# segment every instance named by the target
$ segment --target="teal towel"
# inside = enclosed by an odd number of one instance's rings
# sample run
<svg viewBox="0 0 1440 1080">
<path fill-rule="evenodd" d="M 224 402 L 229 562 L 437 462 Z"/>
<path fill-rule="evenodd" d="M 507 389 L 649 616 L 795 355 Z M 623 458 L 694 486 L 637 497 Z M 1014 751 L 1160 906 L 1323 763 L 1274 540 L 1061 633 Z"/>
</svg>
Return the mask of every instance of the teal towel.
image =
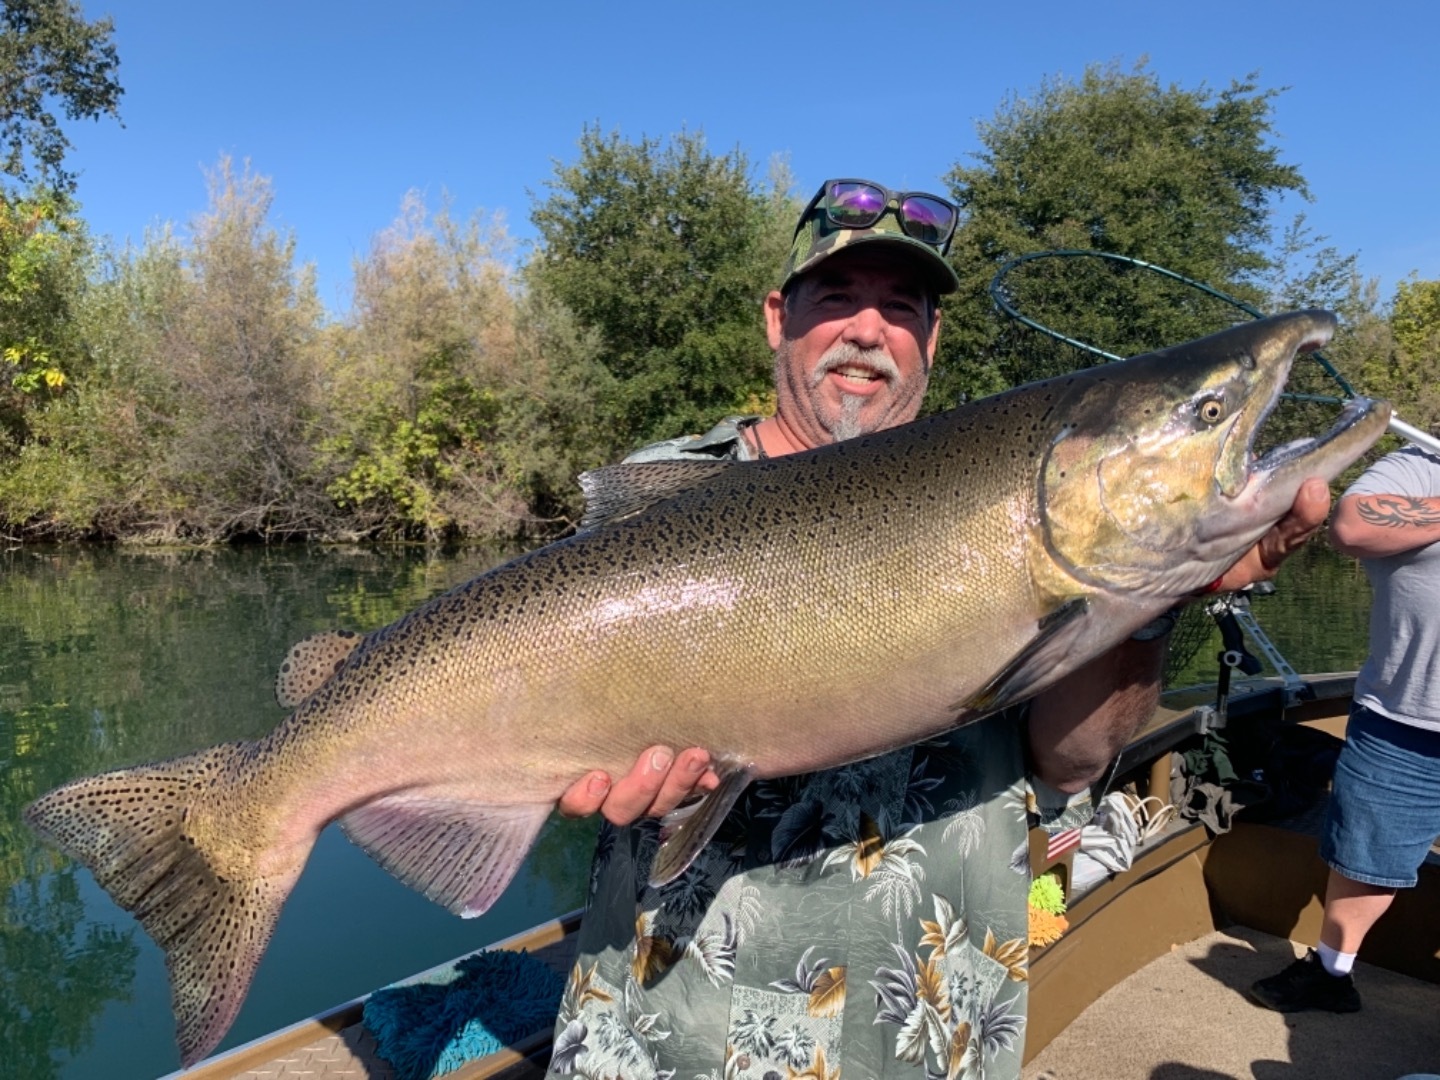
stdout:
<svg viewBox="0 0 1440 1080">
<path fill-rule="evenodd" d="M 503 950 L 477 952 L 460 960 L 450 970 L 431 980 L 402 983 L 374 992 L 364 1006 L 364 1024 L 376 1039 L 378 1053 L 394 1067 L 398 1080 L 422 1080 L 443 1075 L 476 1058 L 483 1057 L 536 1032 L 552 1028 L 563 989 L 563 977 L 526 952 Z"/>
</svg>

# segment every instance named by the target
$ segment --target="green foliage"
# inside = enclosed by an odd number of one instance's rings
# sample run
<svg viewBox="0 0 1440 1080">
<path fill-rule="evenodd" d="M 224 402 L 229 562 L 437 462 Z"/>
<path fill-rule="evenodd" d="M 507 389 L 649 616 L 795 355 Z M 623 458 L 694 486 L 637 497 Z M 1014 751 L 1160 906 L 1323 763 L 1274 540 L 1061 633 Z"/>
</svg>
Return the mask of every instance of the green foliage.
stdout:
<svg viewBox="0 0 1440 1080">
<path fill-rule="evenodd" d="M 36 437 L 36 425 L 66 394 L 76 367 L 83 364 L 84 350 L 73 315 L 84 294 L 90 250 L 87 233 L 65 197 L 41 190 L 27 195 L 0 191 L 0 516 L 12 519 L 5 475 L 14 467 L 15 459 Z"/>
<path fill-rule="evenodd" d="M 8 366 L 11 386 L 23 393 L 32 394 L 42 388 L 59 389 L 66 381 L 63 352 L 75 346 L 65 333 L 73 302 L 85 285 L 89 237 L 67 198 L 42 189 L 28 194 L 0 192 L 0 331 L 4 337 L 2 358 Z"/>
<path fill-rule="evenodd" d="M 1412 278 L 1400 282 L 1390 306 L 1388 322 L 1372 331 L 1356 389 L 1372 396 L 1388 398 L 1404 421 L 1425 430 L 1440 434 L 1440 281 Z"/>
<path fill-rule="evenodd" d="M 116 78 L 119 61 L 111 37 L 114 25 L 108 17 L 88 23 L 75 0 L 6 0 L 0 13 L 0 142 L 6 147 L 0 171 L 24 185 L 33 181 L 65 194 L 74 190 L 75 176 L 63 167 L 69 144 L 54 113 L 58 107 L 69 120 L 97 119 L 104 114 L 118 119 L 118 102 L 123 91 Z"/>
<path fill-rule="evenodd" d="M 301 537 L 506 540 L 550 536 L 579 518 L 577 475 L 652 440 L 705 429 L 723 414 L 773 409 L 772 364 L 759 304 L 778 278 L 798 210 L 783 167 L 757 183 L 741 153 L 711 154 L 698 134 L 634 141 L 587 126 L 574 163 L 560 164 L 532 215 L 541 240 L 518 272 L 501 222 L 431 213 L 415 195 L 355 267 L 354 308 L 342 322 L 326 319 L 308 267 L 296 267 L 294 241 L 269 225 L 269 182 L 223 159 L 210 177 L 210 207 L 182 233 L 159 229 L 138 248 L 95 252 L 66 197 L 43 189 L 0 197 L 0 524 L 28 536 L 105 536 L 158 541 Z M 1433 283 L 1407 283 L 1388 316 L 1345 257 L 1295 219 L 1272 245 L 1271 209 L 1284 194 L 1306 195 L 1303 178 L 1270 145 L 1273 92 L 1248 79 L 1219 92 L 1163 85 L 1142 66 L 1126 73 L 1110 66 L 1009 99 L 981 129 L 984 153 L 948 178 L 965 215 L 952 256 L 965 288 L 947 301 L 931 408 L 1096 361 L 995 314 L 986 289 L 1002 261 L 1048 247 L 1094 248 L 1139 258 L 1221 288 L 1263 309 L 1319 304 L 1341 311 L 1345 329 L 1330 350 L 1363 391 L 1390 395 L 1421 419 L 1439 414 Z M 1008 296 L 1030 317 L 1114 353 L 1127 354 L 1210 332 L 1234 320 L 1235 308 L 1158 275 L 1094 258 L 1030 262 L 1006 278 Z M 1316 430 L 1325 419 L 1280 413 L 1269 427 L 1283 435 Z M 1321 392 L 1336 389 L 1313 364 L 1302 369 Z"/>
<path fill-rule="evenodd" d="M 67 303 L 80 283 L 76 271 L 83 270 L 71 249 L 71 236 L 82 226 L 66 212 L 65 200 L 43 192 L 27 199 L 0 192 L 0 316 L 6 337 L 0 357 L 13 371 L 10 384 L 22 394 L 33 394 L 42 389 L 59 390 L 67 380 L 52 338 L 65 322 Z"/>
<path fill-rule="evenodd" d="M 772 362 L 762 331 L 759 302 L 776 283 L 797 211 L 776 179 L 766 191 L 751 182 L 746 158 L 737 150 L 719 157 L 707 151 L 702 135 L 682 133 L 665 144 L 646 137 L 635 143 L 588 127 L 581 137 L 579 161 L 557 166 L 548 197 L 531 212 L 543 242 L 526 271 L 530 288 L 564 305 L 599 342 L 598 360 L 615 380 L 608 397 L 595 403 L 598 423 L 611 427 L 624 447 L 707 427 L 769 384 Z"/>
<path fill-rule="evenodd" d="M 962 392 L 977 395 L 1075 366 L 1076 355 L 1039 356 L 1029 346 L 1034 334 L 994 315 L 987 290 L 994 273 L 1010 258 L 1045 249 L 1094 249 L 1142 259 L 1259 304 L 1264 280 L 1277 268 L 1269 249 L 1271 204 L 1286 193 L 1309 197 L 1304 180 L 1270 142 L 1274 90 L 1261 90 L 1252 75 L 1220 92 L 1163 85 L 1141 65 L 1126 73 L 1115 66 L 1091 66 L 1078 81 L 1047 79 L 1030 97 L 1011 95 L 978 131 L 984 147 L 975 166 L 958 166 L 948 175 L 950 189 L 965 216 L 951 252 L 963 289 L 944 306 L 948 323 L 930 403 L 946 405 Z M 1021 311 L 1058 331 L 1118 355 L 1128 355 L 1221 329 L 1215 305 L 1145 272 L 1124 272 L 1112 265 L 1071 260 L 1034 262 L 1010 281 Z"/>
<path fill-rule="evenodd" d="M 175 499 L 167 490 L 167 448 L 179 406 L 176 374 L 163 363 L 162 339 L 189 286 L 182 247 L 167 230 L 149 236 L 143 249 L 101 254 L 94 277 L 76 300 L 66 325 L 85 346 L 63 391 L 30 416 L 30 434 L 11 470 L 0 475 L 0 510 L 10 523 L 28 523 L 32 532 L 61 536 L 120 536 L 167 531 L 158 523 L 172 519 Z"/>
<path fill-rule="evenodd" d="M 1397 346 L 1410 356 L 1434 355 L 1440 346 L 1440 280 L 1424 281 L 1411 277 L 1398 285 L 1392 308 L 1391 322 Z"/>
<path fill-rule="evenodd" d="M 618 396 L 618 381 L 599 359 L 602 351 L 597 332 L 581 326 L 578 319 L 554 298 L 533 290 L 521 296 L 516 309 L 514 362 L 503 390 L 498 449 L 507 475 L 513 478 L 532 515 L 532 531 L 547 532 L 578 522 L 584 505 L 576 478 L 584 470 L 615 461 L 631 448 L 623 435 L 597 419 L 611 413 Z"/>
<path fill-rule="evenodd" d="M 444 208 L 432 218 L 413 192 L 405 201 L 398 221 L 377 239 L 366 259 L 356 265 L 356 314 L 349 325 L 338 329 L 332 342 L 340 357 L 331 361 L 332 401 L 323 448 L 329 467 L 339 473 L 326 490 L 350 519 L 351 531 L 421 536 L 434 540 L 458 534 L 489 537 L 514 535 L 527 510 L 497 443 L 504 394 L 514 367 L 514 301 L 509 292 L 508 239 L 500 223 L 455 222 Z"/>
<path fill-rule="evenodd" d="M 270 537 L 323 531 L 329 510 L 323 477 L 316 475 L 312 433 L 322 376 L 315 349 L 323 316 L 310 268 L 295 268 L 293 238 L 279 234 L 267 221 L 273 197 L 268 180 L 245 169 L 237 173 L 224 157 L 209 175 L 210 207 L 193 222 L 184 254 L 183 286 L 173 295 L 152 361 L 175 383 L 164 449 L 163 487 L 172 508 L 165 529 L 202 540 L 247 535 Z"/>
<path fill-rule="evenodd" d="M 319 372 L 314 351 L 322 315 L 309 273 L 293 267 L 293 244 L 266 224 L 271 195 L 266 181 L 247 172 L 237 175 L 224 159 L 211 176 L 211 210 L 197 218 L 184 243 L 165 232 L 148 237 L 144 249 L 109 257 L 106 272 L 73 306 L 75 317 L 54 322 L 84 336 L 84 377 L 67 380 L 64 397 L 31 420 L 14 469 L 0 476 L 0 511 L 9 522 L 52 533 L 96 532 L 163 539 L 217 540 L 240 535 L 277 536 L 323 532 L 333 507 L 315 470 L 310 434 L 315 414 Z"/>
</svg>

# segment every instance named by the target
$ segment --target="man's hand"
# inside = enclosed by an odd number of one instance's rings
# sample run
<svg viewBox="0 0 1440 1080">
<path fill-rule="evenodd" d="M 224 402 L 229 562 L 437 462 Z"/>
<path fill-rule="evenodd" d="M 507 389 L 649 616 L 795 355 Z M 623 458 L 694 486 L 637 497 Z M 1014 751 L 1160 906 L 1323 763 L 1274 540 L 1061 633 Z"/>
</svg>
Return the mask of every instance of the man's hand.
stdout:
<svg viewBox="0 0 1440 1080">
<path fill-rule="evenodd" d="M 709 792 L 719 785 L 718 776 L 709 769 L 709 752 L 699 748 L 689 748 L 676 757 L 668 747 L 656 746 L 643 751 L 631 771 L 612 786 L 609 776 L 603 771 L 594 771 L 573 784 L 558 801 L 558 810 L 565 816 L 580 817 L 599 812 L 615 826 L 628 825 L 645 816 L 660 817 L 672 810 L 693 793 Z"/>
<path fill-rule="evenodd" d="M 1220 578 L 1217 591 L 1232 591 L 1256 582 L 1273 578 L 1284 560 L 1307 541 L 1324 523 L 1330 509 L 1331 499 L 1328 485 L 1317 476 L 1306 480 L 1299 489 L 1291 509 L 1228 571 Z"/>
</svg>

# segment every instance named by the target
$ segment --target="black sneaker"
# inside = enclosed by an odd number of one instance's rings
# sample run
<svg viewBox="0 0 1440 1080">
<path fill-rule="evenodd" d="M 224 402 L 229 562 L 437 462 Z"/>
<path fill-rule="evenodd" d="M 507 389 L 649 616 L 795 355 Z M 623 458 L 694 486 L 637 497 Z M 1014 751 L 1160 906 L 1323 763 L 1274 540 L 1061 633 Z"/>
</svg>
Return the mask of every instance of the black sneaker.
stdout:
<svg viewBox="0 0 1440 1080">
<path fill-rule="evenodd" d="M 1266 1008 L 1283 1013 L 1311 1010 L 1321 1010 L 1337 1013 L 1359 1012 L 1361 1003 L 1351 975 L 1333 976 L 1326 972 L 1316 951 L 1310 948 L 1304 957 L 1295 961 L 1277 974 L 1257 981 L 1249 988 L 1248 995 L 1254 1002 Z"/>
</svg>

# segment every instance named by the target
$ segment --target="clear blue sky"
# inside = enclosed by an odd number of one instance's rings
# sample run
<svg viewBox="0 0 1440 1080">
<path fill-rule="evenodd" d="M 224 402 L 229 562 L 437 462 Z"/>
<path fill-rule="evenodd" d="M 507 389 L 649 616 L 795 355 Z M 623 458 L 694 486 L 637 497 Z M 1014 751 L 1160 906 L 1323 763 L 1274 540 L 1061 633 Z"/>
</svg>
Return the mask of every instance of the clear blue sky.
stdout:
<svg viewBox="0 0 1440 1080">
<path fill-rule="evenodd" d="M 1316 201 L 1305 208 L 1312 226 L 1380 281 L 1386 297 L 1408 272 L 1439 278 L 1440 61 L 1440 4 L 1419 0 L 1191 3 L 1118 0 L 1000 2 L 753 2 L 460 2 L 456 0 L 81 0 L 88 18 L 111 14 L 121 61 L 123 128 L 112 122 L 69 124 L 84 214 L 96 233 L 123 241 L 164 220 L 183 225 L 206 205 L 203 172 L 226 153 L 274 181 L 274 223 L 296 235 L 300 257 L 317 265 L 324 302 L 336 312 L 348 306 L 350 264 L 395 217 L 406 191 L 419 188 L 433 205 L 448 191 L 456 214 L 503 211 L 513 237 L 532 239 L 529 210 L 559 161 L 570 162 L 587 121 L 634 139 L 700 130 L 716 152 L 740 147 L 762 177 L 772 155 L 786 156 L 802 195 L 836 173 L 943 192 L 942 177 L 977 149 L 976 120 L 990 118 L 1006 93 L 1031 91 L 1046 75 L 1078 76 L 1090 62 L 1148 60 L 1161 82 L 1218 89 L 1256 70 L 1264 87 L 1289 87 L 1275 107 L 1282 158 L 1302 168 Z"/>
</svg>

